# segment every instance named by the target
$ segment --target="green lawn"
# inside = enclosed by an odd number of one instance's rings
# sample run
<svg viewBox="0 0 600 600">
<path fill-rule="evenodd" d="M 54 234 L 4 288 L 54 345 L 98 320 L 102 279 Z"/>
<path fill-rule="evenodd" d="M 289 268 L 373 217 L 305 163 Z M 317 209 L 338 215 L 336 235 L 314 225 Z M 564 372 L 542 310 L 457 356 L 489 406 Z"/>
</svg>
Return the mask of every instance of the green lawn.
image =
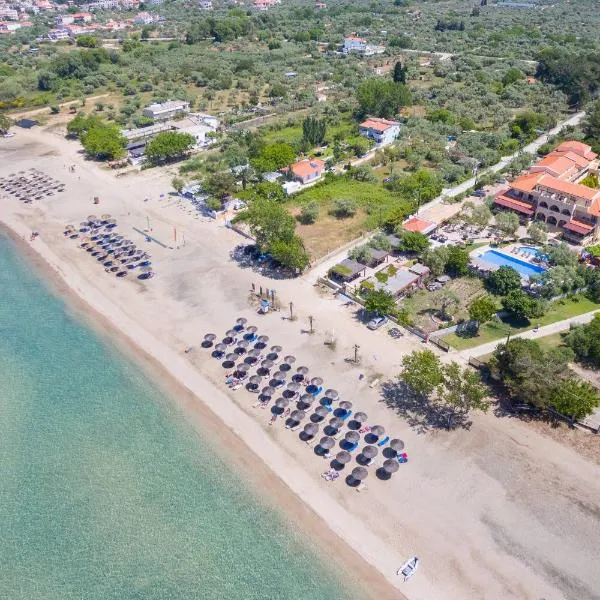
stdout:
<svg viewBox="0 0 600 600">
<path fill-rule="evenodd" d="M 454 348 L 460 350 L 472 348 L 487 343 L 504 338 L 510 333 L 511 335 L 532 329 L 537 325 L 544 326 L 595 310 L 600 309 L 600 304 L 595 303 L 583 296 L 576 297 L 555 302 L 544 316 L 532 322 L 525 324 L 505 319 L 484 324 L 480 329 L 478 337 L 466 338 L 451 334 L 442 338 Z"/>
</svg>

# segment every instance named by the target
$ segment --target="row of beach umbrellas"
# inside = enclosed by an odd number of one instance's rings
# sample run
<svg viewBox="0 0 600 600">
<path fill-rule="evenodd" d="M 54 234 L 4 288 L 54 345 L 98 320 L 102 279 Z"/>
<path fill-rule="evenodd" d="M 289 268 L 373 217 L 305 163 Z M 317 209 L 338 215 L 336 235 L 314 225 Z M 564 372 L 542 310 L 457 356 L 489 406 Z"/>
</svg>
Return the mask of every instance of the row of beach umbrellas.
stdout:
<svg viewBox="0 0 600 600">
<path fill-rule="evenodd" d="M 27 203 L 31 202 L 32 199 L 40 199 L 44 196 L 50 196 L 58 192 L 64 191 L 65 185 L 52 177 L 32 168 L 28 171 L 21 171 L 17 173 L 12 173 L 8 176 L 0 179 L 0 189 L 17 198 Z"/>
<path fill-rule="evenodd" d="M 361 440 L 361 429 L 368 419 L 367 414 L 360 411 L 352 414 L 353 402 L 340 399 L 339 391 L 330 388 L 325 391 L 313 411 L 312 406 L 322 390 L 323 380 L 320 376 L 308 379 L 309 368 L 305 366 L 298 366 L 286 385 L 287 376 L 292 372 L 296 357 L 287 355 L 280 359 L 281 346 L 274 345 L 267 349 L 269 338 L 265 335 L 257 335 L 258 327 L 248 326 L 246 318 L 238 318 L 233 328 L 227 331 L 221 342 L 216 343 L 217 335 L 210 333 L 206 334 L 201 345 L 205 348 L 214 348 L 213 357 L 224 358 L 223 367 L 234 369 L 233 378 L 248 380 L 246 387 L 249 391 L 259 392 L 259 402 L 268 403 L 281 387 L 285 385 L 280 397 L 275 402 L 271 410 L 275 418 L 288 410 L 289 414 L 286 423 L 287 429 L 295 429 L 310 415 L 310 422 L 304 425 L 300 438 L 304 441 L 312 444 L 320 430 L 321 425 L 327 417 L 331 417 L 323 429 L 324 435 L 316 445 L 315 452 L 327 457 L 331 456 L 330 452 L 338 443 L 336 439 L 346 424 L 349 429 L 339 443 L 341 450 L 336 453 L 331 463 L 333 470 L 340 471 L 352 460 L 352 454 Z M 385 429 L 380 425 L 369 427 L 364 436 L 365 445 L 356 457 L 359 466 L 353 469 L 347 480 L 350 485 L 358 485 L 367 478 L 369 472 L 367 468 L 381 452 L 377 444 L 385 444 L 381 451 L 385 460 L 377 470 L 379 479 L 387 479 L 399 469 L 400 462 L 406 462 L 406 455 L 402 453 L 405 444 L 402 440 L 385 438 Z M 264 377 L 270 377 L 268 385 L 260 389 Z M 291 400 L 296 401 L 296 409 L 289 411 Z M 257 367 L 256 374 L 247 377 L 252 367 Z M 301 384 L 306 384 L 306 392 L 300 395 Z M 277 365 L 277 371 L 271 372 Z M 335 401 L 338 405 L 333 409 Z"/>
</svg>

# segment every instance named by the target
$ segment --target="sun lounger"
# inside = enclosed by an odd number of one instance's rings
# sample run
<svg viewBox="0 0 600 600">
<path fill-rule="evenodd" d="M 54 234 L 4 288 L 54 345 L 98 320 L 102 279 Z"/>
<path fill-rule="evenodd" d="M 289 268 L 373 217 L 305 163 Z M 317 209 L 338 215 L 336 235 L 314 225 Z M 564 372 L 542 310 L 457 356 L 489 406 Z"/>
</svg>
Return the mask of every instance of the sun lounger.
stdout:
<svg viewBox="0 0 600 600">
<path fill-rule="evenodd" d="M 377 443 L 377 446 L 380 447 L 386 445 L 390 440 L 389 436 L 386 436 L 385 438 Z"/>
<path fill-rule="evenodd" d="M 354 413 L 350 410 L 349 410 L 345 412 L 345 413 L 342 417 L 338 417 L 343 421 L 345 421 Z"/>
<path fill-rule="evenodd" d="M 355 489 L 356 492 L 360 492 L 365 490 L 367 489 L 367 485 L 364 483 L 360 483 Z"/>
</svg>

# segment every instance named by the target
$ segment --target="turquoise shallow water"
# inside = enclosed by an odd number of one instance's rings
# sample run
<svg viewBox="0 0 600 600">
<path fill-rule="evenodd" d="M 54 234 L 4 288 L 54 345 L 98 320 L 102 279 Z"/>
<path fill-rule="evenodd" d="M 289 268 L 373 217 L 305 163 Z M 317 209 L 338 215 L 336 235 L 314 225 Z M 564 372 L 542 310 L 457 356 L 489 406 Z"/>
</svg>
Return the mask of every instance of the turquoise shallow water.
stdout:
<svg viewBox="0 0 600 600">
<path fill-rule="evenodd" d="M 207 440 L 191 429 L 142 372 L 69 314 L 4 235 L 0 234 L 0 531 L 0 598 L 9 600 L 260 599 L 332 600 L 353 598 L 354 591 L 349 591 L 280 516 L 262 505 L 224 463 Z"/>
</svg>

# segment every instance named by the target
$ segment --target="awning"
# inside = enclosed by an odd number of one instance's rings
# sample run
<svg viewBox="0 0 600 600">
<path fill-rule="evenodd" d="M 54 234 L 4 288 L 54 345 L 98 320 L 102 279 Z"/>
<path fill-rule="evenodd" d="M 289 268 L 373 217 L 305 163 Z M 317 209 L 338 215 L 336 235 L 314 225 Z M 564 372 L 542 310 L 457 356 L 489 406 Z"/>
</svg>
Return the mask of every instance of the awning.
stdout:
<svg viewBox="0 0 600 600">
<path fill-rule="evenodd" d="M 531 205 L 505 196 L 497 196 L 495 199 L 495 204 L 517 211 L 528 216 L 531 216 L 535 213 Z"/>
<path fill-rule="evenodd" d="M 594 226 L 580 221 L 572 220 L 568 222 L 562 227 L 569 230 L 582 235 L 588 235 L 593 230 Z"/>
</svg>

